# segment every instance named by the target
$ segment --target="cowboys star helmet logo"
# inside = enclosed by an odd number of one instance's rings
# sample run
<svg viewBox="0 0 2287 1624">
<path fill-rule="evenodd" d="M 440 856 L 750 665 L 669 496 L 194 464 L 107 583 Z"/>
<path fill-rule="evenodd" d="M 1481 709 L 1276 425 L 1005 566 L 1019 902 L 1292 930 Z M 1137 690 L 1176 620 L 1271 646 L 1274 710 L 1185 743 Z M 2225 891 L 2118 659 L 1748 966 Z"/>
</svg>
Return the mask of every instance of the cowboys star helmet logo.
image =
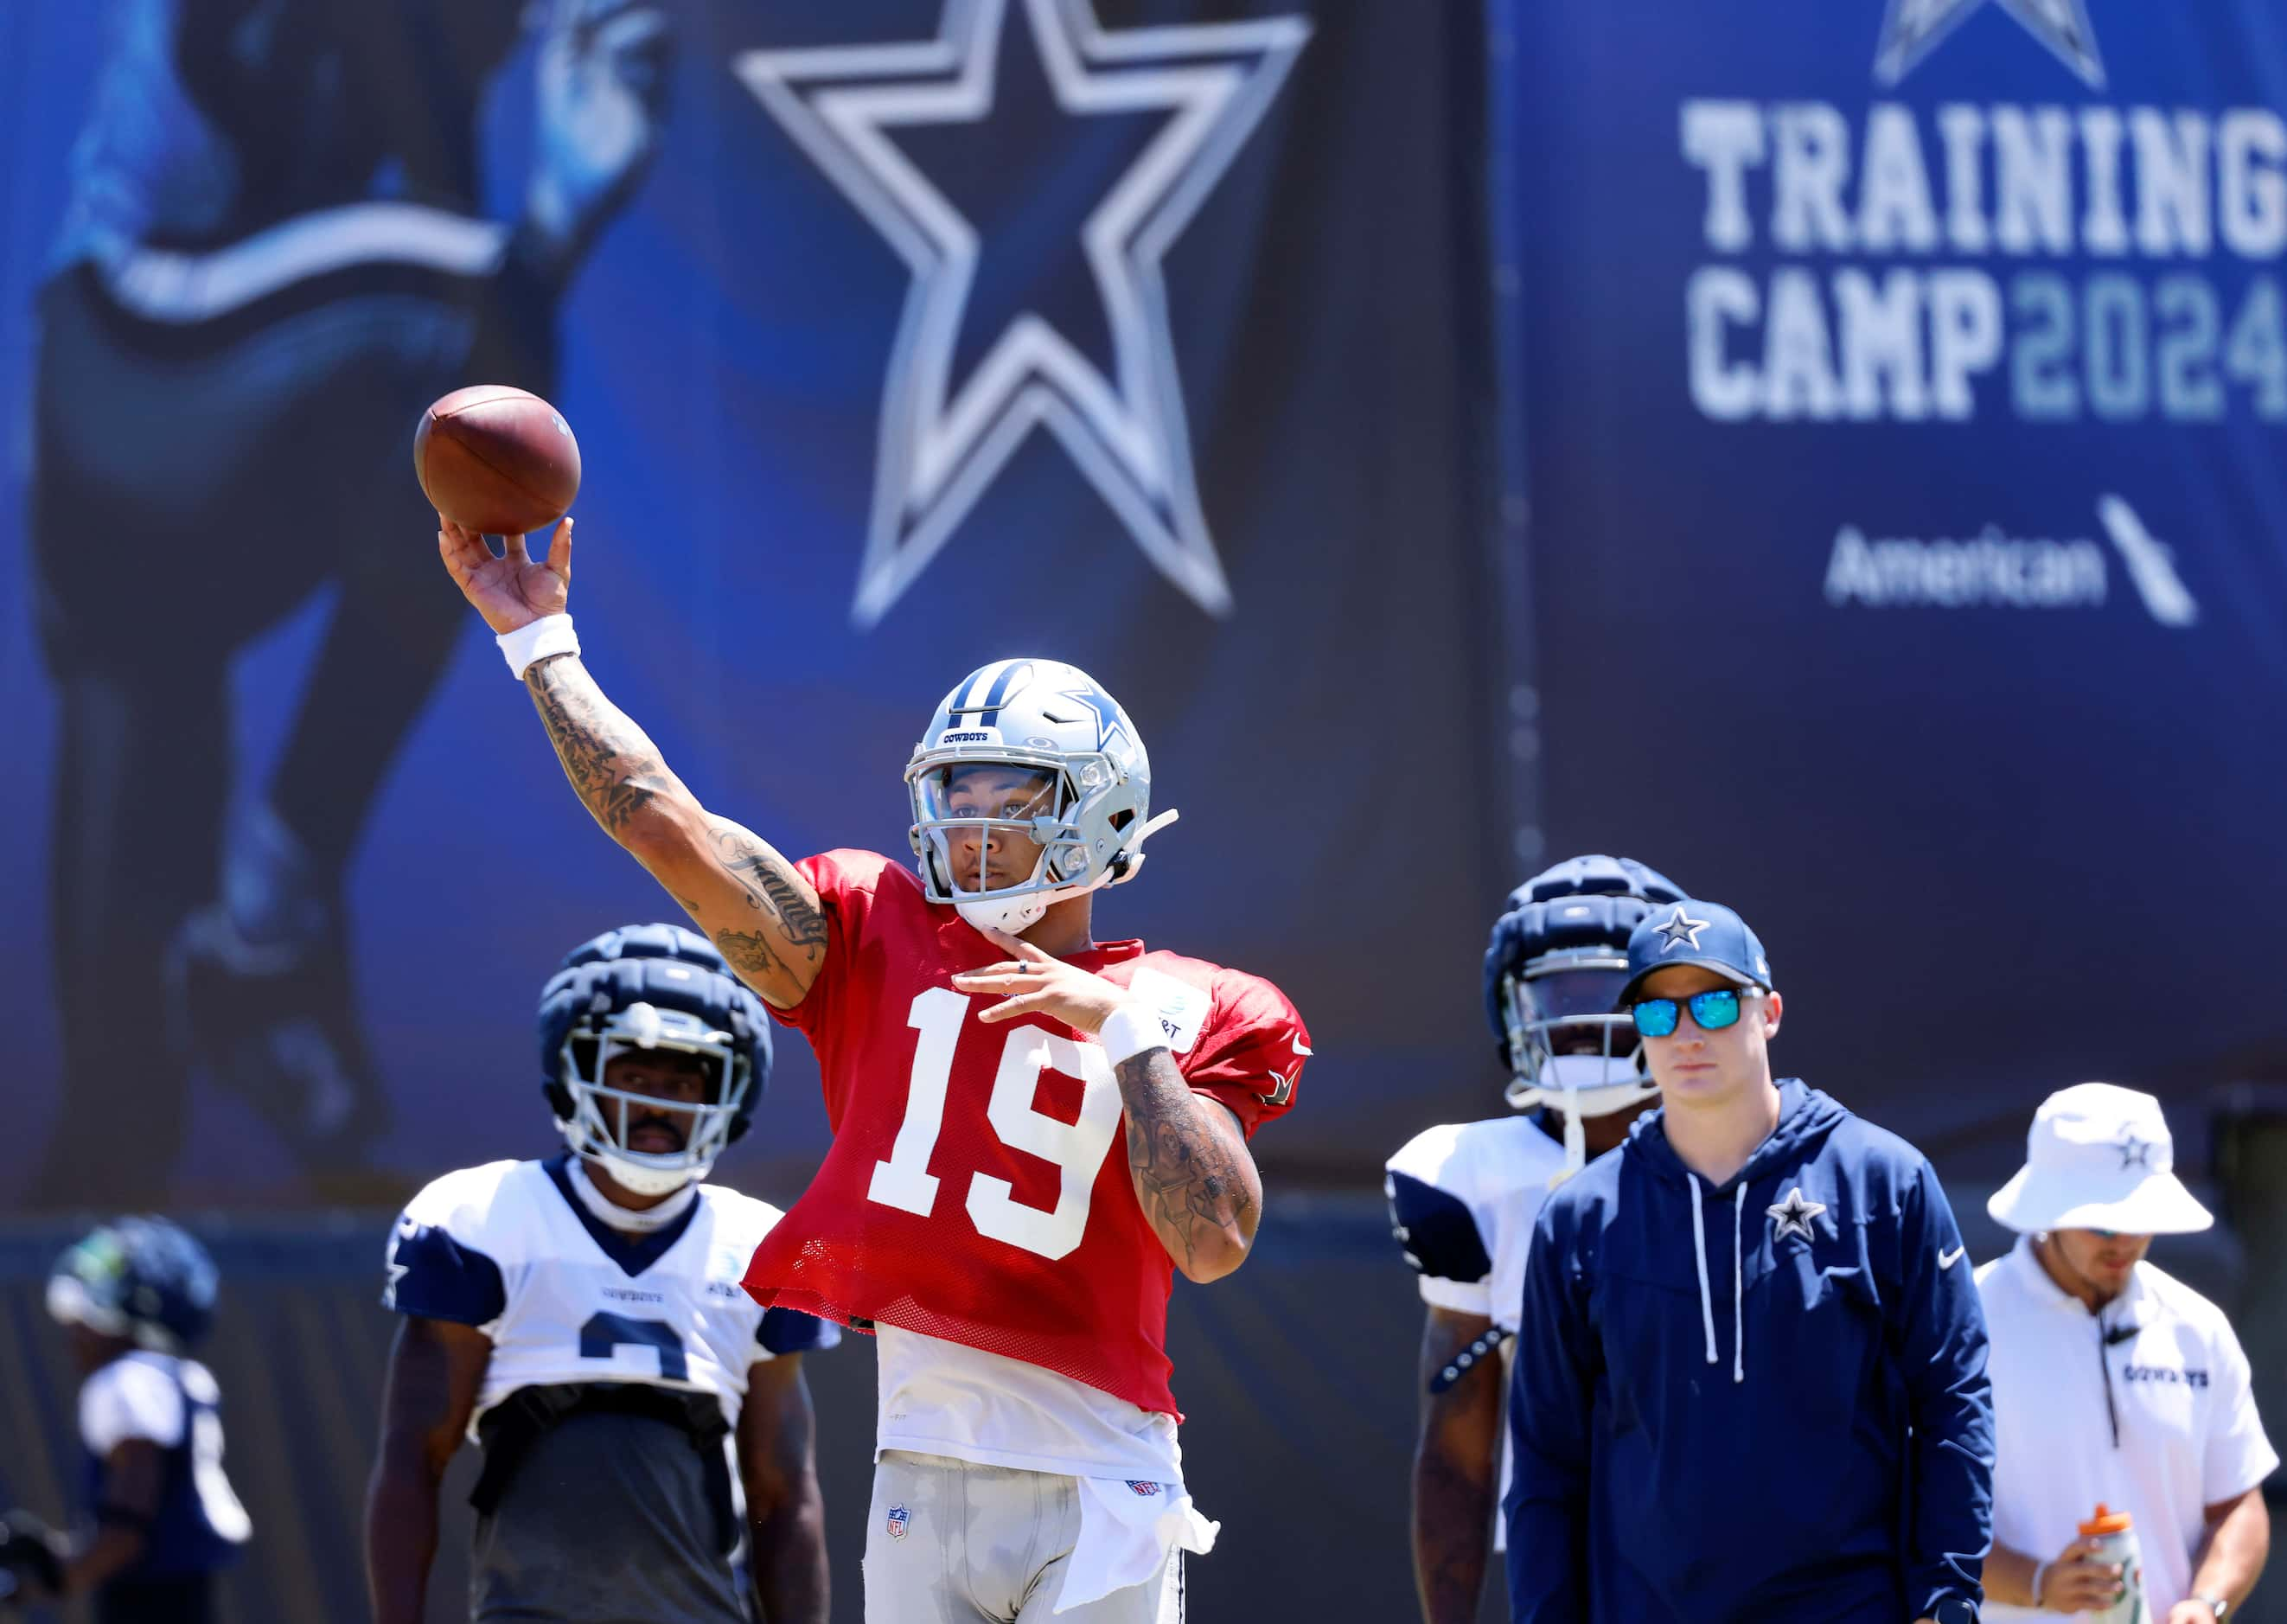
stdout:
<svg viewBox="0 0 2287 1624">
<path fill-rule="evenodd" d="M 1791 1189 L 1783 1201 L 1767 1208 L 1767 1215 L 1774 1221 L 1773 1239 L 1777 1242 L 1796 1234 L 1808 1241 L 1816 1238 L 1813 1220 L 1828 1209 L 1826 1204 L 1807 1200 L 1798 1186 Z"/>
<path fill-rule="evenodd" d="M 1696 951 L 1699 948 L 1699 933 L 1708 928 L 1711 922 L 1691 918 L 1682 906 L 1678 906 L 1670 919 L 1655 928 L 1666 939 L 1661 953 L 1674 951 L 1678 946 L 1687 946 Z"/>
<path fill-rule="evenodd" d="M 1087 0 L 947 0 L 937 38 L 906 43 L 745 52 L 734 65 L 749 89 L 904 258 L 914 276 L 883 388 L 872 517 L 852 615 L 862 627 L 876 623 L 925 567 L 1036 427 L 1052 433 L 1154 566 L 1207 613 L 1228 614 L 1231 598 L 1197 490 L 1160 264 L 1267 111 L 1311 26 L 1296 17 L 1105 31 Z M 1025 305 L 962 366 L 964 327 L 980 294 L 1006 304 L 1010 265 L 1037 270 L 1040 254 L 1021 252 L 964 214 L 927 172 L 931 148 L 967 131 L 997 142 L 1010 173 L 1023 173 L 1039 145 L 1033 133 L 999 117 L 1004 30 L 1026 33 L 1008 59 L 1043 75 L 1060 118 L 1156 117 L 1156 132 L 1091 209 L 1080 234 L 1112 363 L 1107 374 L 1054 319 Z"/>
<path fill-rule="evenodd" d="M 2125 1170 L 2135 1167 L 2151 1168 L 2150 1155 L 2156 1143 L 2138 1137 L 2133 1130 L 2125 1133 L 2122 1137 L 2115 1145 L 2121 1157 L 2120 1169 Z"/>
<path fill-rule="evenodd" d="M 1987 4 L 1987 0 L 1889 0 L 1875 68 L 1878 81 L 1894 85 L 1934 51 L 1954 28 Z M 1994 0 L 2092 88 L 2104 88 L 2104 70 L 2084 0 Z"/>
</svg>

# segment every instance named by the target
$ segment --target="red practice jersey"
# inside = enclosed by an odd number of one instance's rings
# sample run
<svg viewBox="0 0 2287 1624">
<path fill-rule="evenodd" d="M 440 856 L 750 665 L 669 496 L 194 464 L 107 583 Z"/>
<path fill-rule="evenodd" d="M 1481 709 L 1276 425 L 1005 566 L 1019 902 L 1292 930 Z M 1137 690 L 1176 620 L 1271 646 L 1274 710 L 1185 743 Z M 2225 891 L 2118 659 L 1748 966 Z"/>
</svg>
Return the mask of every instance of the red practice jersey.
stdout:
<svg viewBox="0 0 2287 1624">
<path fill-rule="evenodd" d="M 756 1300 L 845 1323 L 879 1321 L 1034 1364 L 1152 1410 L 1176 1414 L 1164 1343 L 1173 1263 L 1146 1220 L 1130 1179 L 1120 1095 L 1106 1051 L 1069 1026 L 1038 1014 L 986 1026 L 976 1015 L 998 999 L 954 991 L 952 976 L 1006 960 L 1006 953 L 945 905 L 929 904 L 913 871 L 873 853 L 837 850 L 801 862 L 832 925 L 826 959 L 803 1002 L 777 1018 L 803 1032 L 817 1052 L 834 1139 L 816 1178 L 754 1254 L 744 1283 Z M 1071 961 L 1159 1005 L 1177 1065 L 1193 1089 L 1229 1106 L 1248 1133 L 1290 1107 L 1309 1037 L 1291 1002 L 1267 980 L 1129 941 L 1102 944 Z"/>
</svg>

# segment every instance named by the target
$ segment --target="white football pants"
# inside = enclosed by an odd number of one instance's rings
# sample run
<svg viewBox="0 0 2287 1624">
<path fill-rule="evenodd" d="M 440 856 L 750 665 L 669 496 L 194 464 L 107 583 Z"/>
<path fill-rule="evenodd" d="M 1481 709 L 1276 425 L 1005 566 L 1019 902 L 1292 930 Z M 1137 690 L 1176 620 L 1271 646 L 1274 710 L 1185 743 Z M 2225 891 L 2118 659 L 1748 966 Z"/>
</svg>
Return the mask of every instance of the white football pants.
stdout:
<svg viewBox="0 0 2287 1624">
<path fill-rule="evenodd" d="M 890 1449 L 876 1462 L 863 1570 L 866 1624 L 1181 1624 L 1184 1615 L 1182 1549 L 1173 1547 L 1152 1579 L 1062 1612 L 1053 1612 L 1080 1530 L 1080 1487 L 1074 1477 L 975 1463 L 930 1454 Z"/>
</svg>

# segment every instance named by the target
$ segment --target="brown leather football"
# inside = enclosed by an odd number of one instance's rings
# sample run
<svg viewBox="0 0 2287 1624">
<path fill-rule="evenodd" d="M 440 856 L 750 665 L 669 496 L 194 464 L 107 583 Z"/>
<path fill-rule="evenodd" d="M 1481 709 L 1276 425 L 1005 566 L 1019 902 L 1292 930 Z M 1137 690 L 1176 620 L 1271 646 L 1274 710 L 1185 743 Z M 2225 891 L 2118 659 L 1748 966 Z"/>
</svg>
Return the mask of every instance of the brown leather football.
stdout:
<svg viewBox="0 0 2287 1624">
<path fill-rule="evenodd" d="M 433 507 L 457 524 L 487 535 L 520 535 L 550 527 L 570 509 L 581 480 L 581 458 L 576 440 L 566 421 L 546 401 L 527 392 L 505 385 L 474 385 L 447 393 L 426 409 L 416 432 L 414 448 L 417 479 Z"/>
</svg>

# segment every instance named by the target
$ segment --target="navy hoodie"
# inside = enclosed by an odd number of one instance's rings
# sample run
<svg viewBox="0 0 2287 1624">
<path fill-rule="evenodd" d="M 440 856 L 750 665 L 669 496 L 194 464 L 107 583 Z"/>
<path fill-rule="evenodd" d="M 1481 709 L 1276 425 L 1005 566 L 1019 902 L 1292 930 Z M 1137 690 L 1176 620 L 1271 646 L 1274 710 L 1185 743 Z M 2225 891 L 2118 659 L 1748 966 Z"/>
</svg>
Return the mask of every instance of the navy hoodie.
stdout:
<svg viewBox="0 0 2287 1624">
<path fill-rule="evenodd" d="M 1928 1161 L 1914 1148 L 1797 1080 L 1785 1081 L 1778 1127 L 1731 1181 L 1717 1188 L 1691 1175 L 1669 1145 L 1661 1112 L 1639 1121 L 1621 1151 L 1595 1161 L 1548 1197 L 1532 1238 L 1509 1395 L 1514 1479 L 1504 1503 L 1514 1624 L 1909 1624 L 1951 1597 L 1976 1605 L 1990 1536 L 1993 1434 L 1985 1323 L 1955 1221 Z"/>
</svg>

